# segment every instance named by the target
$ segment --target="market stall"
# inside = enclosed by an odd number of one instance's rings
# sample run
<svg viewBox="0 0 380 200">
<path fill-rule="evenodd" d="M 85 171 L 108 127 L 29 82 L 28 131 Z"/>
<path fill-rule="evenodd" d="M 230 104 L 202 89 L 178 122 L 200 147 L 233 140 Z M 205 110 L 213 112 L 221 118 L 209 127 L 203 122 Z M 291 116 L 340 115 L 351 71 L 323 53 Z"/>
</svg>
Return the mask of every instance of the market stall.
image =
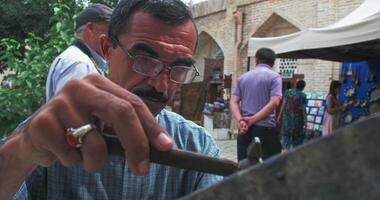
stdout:
<svg viewBox="0 0 380 200">
<path fill-rule="evenodd" d="M 362 118 L 372 113 L 380 111 L 380 0 L 366 0 L 355 10 L 335 24 L 322 28 L 310 28 L 291 34 L 278 37 L 256 38 L 250 38 L 249 43 L 248 56 L 253 57 L 259 48 L 266 47 L 272 48 L 277 54 L 279 58 L 285 58 L 318 59 L 342 62 L 342 66 L 340 76 L 340 80 L 342 84 L 342 88 L 339 98 L 350 105 L 343 114 L 342 124 L 346 125 L 354 121 Z M 311 121 L 312 115 L 308 113 L 310 117 Z"/>
<path fill-rule="evenodd" d="M 249 39 L 248 54 L 249 57 L 253 57 L 258 49 L 264 47 L 270 47 L 276 52 L 279 58 L 311 58 L 342 62 L 355 61 L 360 61 L 380 58 L 380 0 L 365 0 L 364 3 L 351 13 L 336 23 L 332 25 L 322 28 L 310 28 L 291 34 L 278 37 L 273 37 L 259 38 L 253 37 Z"/>
</svg>

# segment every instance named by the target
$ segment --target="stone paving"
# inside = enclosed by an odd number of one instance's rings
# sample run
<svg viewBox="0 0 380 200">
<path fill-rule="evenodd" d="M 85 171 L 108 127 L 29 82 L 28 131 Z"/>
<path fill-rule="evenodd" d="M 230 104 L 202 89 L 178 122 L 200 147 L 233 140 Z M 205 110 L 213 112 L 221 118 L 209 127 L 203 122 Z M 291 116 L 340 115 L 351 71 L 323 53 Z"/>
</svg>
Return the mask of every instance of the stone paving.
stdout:
<svg viewBox="0 0 380 200">
<path fill-rule="evenodd" d="M 221 151 L 221 157 L 229 159 L 234 161 L 237 162 L 237 148 L 236 139 L 233 139 L 229 140 L 216 140 L 216 142 Z"/>
</svg>

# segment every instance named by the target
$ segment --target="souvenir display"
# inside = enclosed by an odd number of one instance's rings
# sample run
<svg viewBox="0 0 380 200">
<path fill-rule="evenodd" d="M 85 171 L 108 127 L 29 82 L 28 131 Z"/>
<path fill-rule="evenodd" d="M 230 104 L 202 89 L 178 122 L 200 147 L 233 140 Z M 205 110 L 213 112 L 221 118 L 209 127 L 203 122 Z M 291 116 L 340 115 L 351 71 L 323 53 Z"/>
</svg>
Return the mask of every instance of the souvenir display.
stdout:
<svg viewBox="0 0 380 200">
<path fill-rule="evenodd" d="M 308 122 L 307 125 L 307 129 L 312 130 L 313 129 L 313 125 L 315 124 Z"/>
<path fill-rule="evenodd" d="M 308 115 L 307 116 L 307 130 L 315 132 L 318 135 L 320 135 L 323 128 L 323 126 L 322 121 L 325 109 L 325 93 L 321 92 L 317 92 L 315 93 L 306 93 L 307 99 L 307 105 L 306 110 Z"/>
<path fill-rule="evenodd" d="M 315 122 L 319 124 L 322 123 L 322 117 L 320 116 L 316 116 L 315 121 Z"/>
<path fill-rule="evenodd" d="M 308 100 L 308 105 L 306 105 L 310 107 L 314 106 L 315 102 L 314 100 Z"/>
<path fill-rule="evenodd" d="M 315 117 L 312 115 L 308 115 L 307 117 L 307 121 L 310 122 L 314 122 Z"/>
<path fill-rule="evenodd" d="M 355 93 L 355 88 L 353 87 L 347 87 L 344 92 L 345 97 L 347 97 L 349 99 L 353 98 Z"/>
<path fill-rule="evenodd" d="M 318 111 L 318 115 L 323 116 L 324 112 L 324 107 L 320 107 Z"/>
<path fill-rule="evenodd" d="M 320 100 L 315 100 L 314 105 L 315 107 L 319 107 L 322 106 L 322 101 Z"/>
<path fill-rule="evenodd" d="M 364 101 L 361 101 L 360 107 L 364 108 L 368 106 L 368 101 L 362 100 Z"/>
<path fill-rule="evenodd" d="M 341 122 L 343 126 L 353 122 L 353 121 L 365 119 L 367 115 L 377 112 L 380 112 L 380 81 L 378 75 L 380 72 L 380 61 L 371 60 L 373 61 L 348 62 L 342 63 L 341 73 L 339 78 L 341 79 L 344 74 L 346 81 L 344 82 L 341 81 L 341 90 L 339 94 L 339 100 L 347 106 L 341 115 Z"/>
<path fill-rule="evenodd" d="M 345 81 L 345 68 L 342 68 L 340 74 L 339 79 L 341 84 L 342 82 L 342 85 Z"/>
<path fill-rule="evenodd" d="M 360 67 L 359 69 L 360 65 L 359 65 L 355 67 L 353 76 L 353 80 L 352 82 L 357 86 L 359 86 L 360 82 L 359 79 Z"/>
<path fill-rule="evenodd" d="M 352 122 L 353 118 L 353 117 L 351 112 L 346 112 L 343 117 L 343 120 L 344 124 L 348 124 Z"/>
<path fill-rule="evenodd" d="M 359 107 L 361 105 L 361 101 L 357 99 L 353 101 L 352 106 Z"/>
<path fill-rule="evenodd" d="M 349 63 L 349 65 L 348 69 L 346 73 L 347 76 L 351 76 L 353 73 L 352 67 L 352 63 Z"/>
<path fill-rule="evenodd" d="M 310 110 L 310 114 L 315 115 L 317 115 L 318 112 L 318 108 L 311 108 Z"/>
<path fill-rule="evenodd" d="M 347 107 L 352 106 L 353 106 L 356 100 L 347 100 L 343 102 Z"/>
</svg>

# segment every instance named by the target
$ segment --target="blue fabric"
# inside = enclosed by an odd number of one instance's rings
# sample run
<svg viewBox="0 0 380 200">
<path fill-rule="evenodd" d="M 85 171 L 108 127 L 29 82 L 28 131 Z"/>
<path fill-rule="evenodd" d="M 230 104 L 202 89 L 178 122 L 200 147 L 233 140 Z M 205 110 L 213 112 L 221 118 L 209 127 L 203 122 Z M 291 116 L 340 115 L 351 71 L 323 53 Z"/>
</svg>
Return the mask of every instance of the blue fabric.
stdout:
<svg viewBox="0 0 380 200">
<path fill-rule="evenodd" d="M 276 72 L 272 70 L 270 66 L 263 64 L 259 64 L 252 70 L 242 75 L 239 79 L 233 91 L 232 95 L 240 97 L 241 103 L 241 114 L 244 116 L 250 116 L 254 115 L 258 112 L 270 101 L 271 97 L 276 96 L 282 97 L 282 80 L 280 75 Z M 262 120 L 257 122 L 256 125 L 260 126 L 269 127 L 276 127 L 275 113 L 275 109 L 270 115 Z"/>
<path fill-rule="evenodd" d="M 283 148 L 288 150 L 302 144 L 305 138 L 304 128 L 306 120 L 306 116 L 304 116 L 304 112 L 306 108 L 307 102 L 306 94 L 300 90 L 296 89 L 290 89 L 285 92 L 284 98 L 284 109 L 282 119 L 282 124 L 281 141 Z"/>
<path fill-rule="evenodd" d="M 68 48 L 58 56 L 54 60 L 50 68 L 46 83 L 46 101 L 50 100 L 54 96 L 59 92 L 66 83 L 68 81 L 72 79 L 80 79 L 91 73 L 99 73 L 103 75 L 106 68 L 106 63 L 104 59 L 93 50 L 90 48 L 88 48 L 90 51 L 98 68 L 97 68 L 92 60 L 84 53 L 78 48 L 74 46 L 71 46 Z"/>
<path fill-rule="evenodd" d="M 39 199 L 37 200 L 46 199 L 62 200 L 73 199 L 100 199 L 104 200 L 111 199 L 175 199 L 196 190 L 207 186 L 222 180 L 222 177 L 214 175 L 170 167 L 157 164 L 151 164 L 148 175 L 141 177 L 134 176 L 128 168 L 126 161 L 121 157 L 111 157 L 105 167 L 99 172 L 90 174 L 84 171 L 80 166 L 68 167 L 63 167 L 59 162 L 48 168 L 38 167 L 32 174 L 16 195 L 14 199 Z M 175 148 L 184 149 L 191 151 L 198 152 L 210 156 L 219 157 L 219 151 L 212 137 L 201 127 L 175 113 L 164 110 L 158 114 L 157 119 L 161 126 L 166 129 L 175 142 Z"/>
</svg>

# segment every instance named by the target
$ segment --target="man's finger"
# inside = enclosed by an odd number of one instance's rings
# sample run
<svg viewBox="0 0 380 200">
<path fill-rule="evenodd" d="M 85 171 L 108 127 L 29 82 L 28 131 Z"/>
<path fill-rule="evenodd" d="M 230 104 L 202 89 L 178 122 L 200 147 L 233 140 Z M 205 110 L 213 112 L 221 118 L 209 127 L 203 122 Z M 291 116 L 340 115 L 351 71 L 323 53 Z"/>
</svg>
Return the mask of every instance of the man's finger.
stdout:
<svg viewBox="0 0 380 200">
<path fill-rule="evenodd" d="M 145 132 L 141 125 L 141 121 L 136 113 L 134 106 L 129 102 L 116 96 L 111 92 L 100 90 L 90 83 L 76 80 L 72 80 L 66 84 L 62 91 L 69 90 L 73 94 L 69 98 L 76 103 L 75 108 L 82 113 L 86 113 L 90 116 L 95 116 L 104 122 L 115 130 L 125 151 L 126 159 L 128 160 L 128 164 L 134 174 L 139 175 L 143 175 L 148 171 L 149 163 L 149 142 Z M 102 80 L 97 80 L 103 82 L 102 84 L 108 84 L 111 82 L 104 79 Z"/>
<path fill-rule="evenodd" d="M 172 147 L 172 142 L 171 138 L 167 135 L 165 130 L 158 124 L 155 118 L 150 111 L 143 101 L 137 96 L 120 87 L 114 83 L 108 80 L 104 80 L 108 83 L 105 84 L 101 82 L 102 77 L 96 76 L 88 76 L 87 79 L 94 85 L 98 88 L 102 90 L 110 92 L 118 97 L 127 101 L 131 103 L 134 108 L 139 119 L 144 119 L 140 120 L 143 127 L 151 144 L 159 150 L 164 151 L 169 151 Z"/>
</svg>

